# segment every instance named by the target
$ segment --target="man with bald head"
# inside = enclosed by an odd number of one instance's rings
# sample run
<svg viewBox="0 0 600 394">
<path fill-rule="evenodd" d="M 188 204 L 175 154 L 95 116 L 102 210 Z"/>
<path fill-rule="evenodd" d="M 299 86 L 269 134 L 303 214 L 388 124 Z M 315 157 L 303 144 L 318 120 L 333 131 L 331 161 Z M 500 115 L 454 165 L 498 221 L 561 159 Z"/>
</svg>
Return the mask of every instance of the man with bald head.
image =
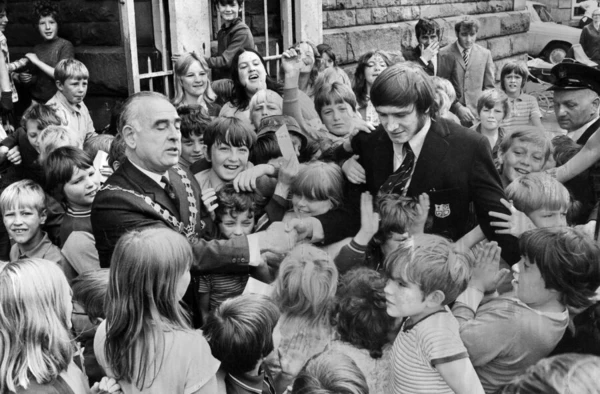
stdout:
<svg viewBox="0 0 600 394">
<path fill-rule="evenodd" d="M 168 227 L 186 236 L 190 241 L 194 252 L 195 262 L 192 268 L 198 270 L 242 270 L 249 265 L 256 265 L 260 260 L 260 253 L 265 251 L 284 253 L 296 243 L 296 231 L 284 231 L 282 223 L 274 223 L 267 231 L 227 240 L 210 240 L 213 233 L 213 225 L 200 200 L 201 190 L 192 174 L 178 165 L 181 146 L 180 119 L 175 108 L 163 94 L 151 92 L 141 92 L 132 96 L 125 102 L 118 129 L 126 145 L 127 160 L 120 167 L 106 182 L 96 196 L 92 210 L 91 220 L 101 267 L 108 267 L 115 246 L 121 235 L 128 231 L 152 227 Z"/>
</svg>

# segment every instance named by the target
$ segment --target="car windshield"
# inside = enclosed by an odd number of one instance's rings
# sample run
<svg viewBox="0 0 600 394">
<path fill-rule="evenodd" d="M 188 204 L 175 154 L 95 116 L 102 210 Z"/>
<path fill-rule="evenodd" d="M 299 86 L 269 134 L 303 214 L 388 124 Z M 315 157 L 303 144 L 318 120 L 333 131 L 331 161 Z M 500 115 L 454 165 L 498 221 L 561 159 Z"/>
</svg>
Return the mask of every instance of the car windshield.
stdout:
<svg viewBox="0 0 600 394">
<path fill-rule="evenodd" d="M 539 5 L 534 5 L 534 8 L 539 16 L 542 22 L 554 22 L 554 21 L 550 13 L 546 7 Z"/>
</svg>

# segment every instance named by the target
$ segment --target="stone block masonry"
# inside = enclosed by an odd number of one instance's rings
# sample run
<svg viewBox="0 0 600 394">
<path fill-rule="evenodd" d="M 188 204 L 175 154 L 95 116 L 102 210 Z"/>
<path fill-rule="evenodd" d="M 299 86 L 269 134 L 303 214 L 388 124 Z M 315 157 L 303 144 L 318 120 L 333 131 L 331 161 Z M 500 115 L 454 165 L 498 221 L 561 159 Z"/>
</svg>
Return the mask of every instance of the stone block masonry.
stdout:
<svg viewBox="0 0 600 394">
<path fill-rule="evenodd" d="M 519 59 L 525 61 L 528 45 L 526 32 L 529 28 L 529 13 L 525 10 L 514 11 L 514 0 L 467 1 L 445 0 L 376 0 L 370 1 L 338 0 L 335 4 L 331 1 L 323 3 L 324 20 L 323 41 L 330 45 L 347 71 L 353 72 L 354 64 L 362 54 L 377 49 L 398 53 L 417 44 L 414 28 L 417 20 L 422 17 L 434 19 L 440 24 L 442 30 L 441 37 L 442 46 L 456 41 L 454 25 L 466 15 L 471 15 L 479 20 L 481 25 L 477 43 L 491 50 L 498 69 L 498 78 L 502 63 L 507 59 Z"/>
</svg>

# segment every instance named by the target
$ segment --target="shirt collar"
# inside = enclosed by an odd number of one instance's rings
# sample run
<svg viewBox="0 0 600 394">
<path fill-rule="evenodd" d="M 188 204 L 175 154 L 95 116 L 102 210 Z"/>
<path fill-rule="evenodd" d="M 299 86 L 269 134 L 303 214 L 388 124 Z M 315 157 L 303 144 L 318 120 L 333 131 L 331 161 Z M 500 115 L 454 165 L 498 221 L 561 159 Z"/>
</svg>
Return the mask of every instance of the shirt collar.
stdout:
<svg viewBox="0 0 600 394">
<path fill-rule="evenodd" d="M 263 393 L 264 371 L 260 371 L 259 374 L 254 376 L 247 373 L 235 375 L 229 374 L 227 376 L 231 383 L 242 388 L 247 391 L 259 394 Z"/>
<path fill-rule="evenodd" d="M 460 53 L 463 54 L 463 53 L 466 48 L 463 48 L 459 43 L 457 39 L 456 43 Z M 472 47 L 468 50 L 469 54 L 473 48 Z"/>
<path fill-rule="evenodd" d="M 62 92 L 58 91 L 55 95 L 56 101 L 60 102 L 63 106 L 64 106 L 75 112 L 80 112 L 81 110 L 81 105 L 79 104 L 74 105 L 69 102 L 68 101 Z"/>
<path fill-rule="evenodd" d="M 131 160 L 129 160 L 134 167 L 135 167 L 154 181 L 163 189 L 165 185 L 161 182 L 161 180 L 163 176 L 169 179 L 168 172 L 166 172 L 163 174 L 159 174 L 146 170 L 142 168 L 136 164 Z"/>
<path fill-rule="evenodd" d="M 20 244 L 16 244 L 19 252 L 19 258 L 25 258 L 38 257 L 42 258 L 45 254 L 44 250 L 46 249 L 51 242 L 46 232 L 43 232 L 43 237 L 41 241 L 33 248 L 28 251 L 23 251 Z"/>
<path fill-rule="evenodd" d="M 572 140 L 577 141 L 588 128 L 595 122 L 599 119 L 599 117 L 597 113 L 596 116 L 591 120 L 587 123 L 585 124 L 581 127 L 573 131 L 568 132 L 567 134 Z"/>
<path fill-rule="evenodd" d="M 427 135 L 431 125 L 431 118 L 426 116 L 426 120 L 424 125 L 408 142 L 415 156 L 415 161 L 417 160 L 423 147 L 424 141 Z M 403 145 L 399 145 L 393 144 L 394 153 L 398 156 L 404 157 L 402 151 Z"/>
</svg>

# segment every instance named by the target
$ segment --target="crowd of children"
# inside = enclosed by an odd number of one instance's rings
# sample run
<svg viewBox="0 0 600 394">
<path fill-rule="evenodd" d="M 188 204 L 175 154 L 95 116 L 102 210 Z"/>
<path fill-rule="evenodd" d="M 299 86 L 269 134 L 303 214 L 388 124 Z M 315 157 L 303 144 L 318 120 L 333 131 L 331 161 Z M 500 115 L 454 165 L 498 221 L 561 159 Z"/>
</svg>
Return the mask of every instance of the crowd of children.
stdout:
<svg viewBox="0 0 600 394">
<path fill-rule="evenodd" d="M 0 33 L 0 111 L 6 136 L 0 143 L 1 187 L 0 206 L 0 393 L 224 393 L 303 394 L 506 393 L 600 393 L 600 328 L 595 317 L 600 283 L 600 249 L 593 233 L 595 195 L 584 195 L 588 166 L 600 156 L 597 132 L 583 148 L 564 135 L 551 140 L 542 127 L 537 101 L 523 91 L 529 74 L 524 63 L 512 61 L 503 66 L 497 88 L 479 90 L 477 103 L 463 101 L 476 93 L 440 75 L 449 52 L 439 53 L 440 26 L 424 18 L 415 26 L 419 45 L 400 55 L 377 50 L 361 55 L 352 81 L 336 63 L 336 55 L 329 45 L 299 42 L 283 54 L 279 81 L 269 76 L 249 30 L 240 17 L 244 0 L 214 0 L 223 24 L 218 34 L 218 55 L 204 58 L 193 52 L 174 56 L 175 94 L 171 101 L 177 112 L 178 171 L 187 175 L 186 212 L 168 176 L 158 180 L 174 207 L 201 221 L 205 240 L 241 240 L 282 221 L 287 231 L 298 230 L 298 242 L 286 253 L 263 252 L 257 264 L 199 270 L 192 242 L 174 230 L 143 225 L 118 239 L 108 268 L 101 268 L 92 219 L 95 198 L 113 173 L 121 171 L 131 149 L 143 141 L 119 132 L 126 127 L 140 133 L 117 112 L 112 127 L 118 135 L 98 134 L 84 102 L 89 76 L 86 66 L 74 58 L 72 44 L 58 37 L 58 12 L 50 2 L 37 2 L 34 14 L 44 41 L 18 65 L 9 65 L 6 41 Z M 468 133 L 480 133 L 504 188 L 508 213 L 490 212 L 500 232 L 517 238 L 520 260 L 511 267 L 502 257 L 497 242 L 487 240 L 471 210 L 470 232 L 454 241 L 431 233 L 433 218 L 449 214 L 450 208 L 435 203 L 426 192 L 410 198 L 404 186 L 403 193 L 361 193 L 359 211 L 346 209 L 347 196 L 372 177 L 359 162 L 353 138 L 389 126 L 378 118 L 406 116 L 372 102 L 370 92 L 379 75 L 395 63 L 415 62 L 431 86 L 439 112 L 427 112 L 440 125 L 475 122 Z M 20 127 L 12 130 L 9 101 L 16 100 L 8 73 L 30 89 L 34 102 L 20 117 Z M 325 244 L 317 218 L 333 213 L 356 235 Z M 468 21 L 457 24 L 458 47 L 464 50 L 464 63 L 475 60 L 477 23 Z M 412 151 L 395 154 L 399 173 Z M 431 124 L 419 118 L 419 129 Z M 169 207 L 161 209 L 167 222 Z"/>
</svg>

